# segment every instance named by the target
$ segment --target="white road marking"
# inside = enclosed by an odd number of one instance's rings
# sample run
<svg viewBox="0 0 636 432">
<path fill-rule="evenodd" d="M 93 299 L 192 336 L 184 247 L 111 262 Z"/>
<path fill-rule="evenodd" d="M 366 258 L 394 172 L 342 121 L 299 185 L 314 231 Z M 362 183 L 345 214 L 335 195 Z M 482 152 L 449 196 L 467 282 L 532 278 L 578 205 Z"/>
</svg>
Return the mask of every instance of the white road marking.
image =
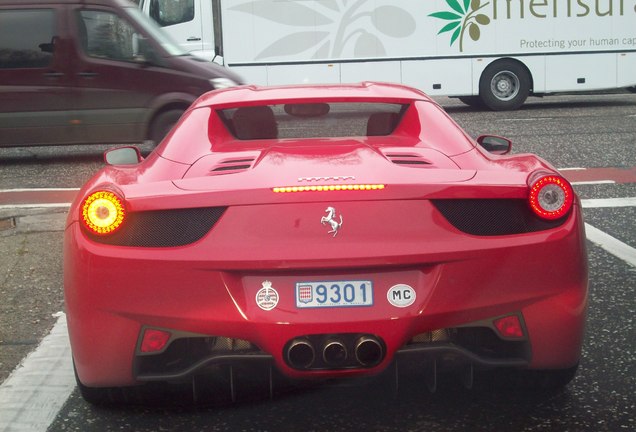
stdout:
<svg viewBox="0 0 636 432">
<path fill-rule="evenodd" d="M 612 180 L 598 180 L 594 181 L 585 181 L 575 182 L 571 182 L 571 185 L 586 185 L 605 184 L 615 184 L 616 182 Z"/>
<path fill-rule="evenodd" d="M 39 204 L 14 204 L 0 205 L 0 210 L 22 209 L 23 208 L 69 208 L 72 203 L 43 203 Z"/>
<path fill-rule="evenodd" d="M 582 206 L 584 208 L 603 208 L 626 207 L 632 207 L 636 206 L 636 197 L 628 197 L 624 198 L 617 198 L 595 199 L 585 199 L 581 200 Z"/>
<path fill-rule="evenodd" d="M 0 189 L 0 193 L 11 193 L 32 192 L 52 192 L 79 191 L 81 188 L 16 188 L 12 189 Z"/>
<path fill-rule="evenodd" d="M 66 316 L 59 312 L 57 321 L 50 333 L 41 342 L 37 349 L 27 356 L 23 361 L 0 386 L 0 432 L 45 432 L 53 421 L 75 387 L 75 380 L 72 367 L 71 352 L 67 331 Z"/>
<path fill-rule="evenodd" d="M 621 259 L 633 267 L 636 267 L 636 249 L 626 244 L 604 232 L 586 223 L 585 226 L 587 239 L 604 249 L 613 255 Z"/>
</svg>

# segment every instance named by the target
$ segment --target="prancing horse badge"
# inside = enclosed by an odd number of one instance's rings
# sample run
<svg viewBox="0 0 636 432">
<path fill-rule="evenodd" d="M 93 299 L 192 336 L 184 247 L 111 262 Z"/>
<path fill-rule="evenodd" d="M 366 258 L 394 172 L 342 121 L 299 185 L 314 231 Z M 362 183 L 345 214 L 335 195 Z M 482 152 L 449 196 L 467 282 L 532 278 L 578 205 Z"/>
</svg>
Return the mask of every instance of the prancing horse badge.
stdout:
<svg viewBox="0 0 636 432">
<path fill-rule="evenodd" d="M 343 223 L 343 219 L 341 213 L 339 216 L 339 222 L 337 221 L 338 217 L 335 207 L 328 207 L 325 211 L 328 215 L 321 217 L 321 224 L 324 225 L 328 223 L 331 229 L 328 233 L 333 233 L 333 238 L 337 235 Z"/>
</svg>

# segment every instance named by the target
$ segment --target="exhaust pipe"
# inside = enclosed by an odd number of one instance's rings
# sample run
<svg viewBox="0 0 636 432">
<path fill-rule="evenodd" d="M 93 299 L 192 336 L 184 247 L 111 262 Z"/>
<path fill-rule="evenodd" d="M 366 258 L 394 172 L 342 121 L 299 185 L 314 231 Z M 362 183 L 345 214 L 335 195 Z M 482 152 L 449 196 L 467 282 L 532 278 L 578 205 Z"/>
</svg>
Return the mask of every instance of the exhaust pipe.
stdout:
<svg viewBox="0 0 636 432">
<path fill-rule="evenodd" d="M 290 345 L 287 350 L 287 360 L 292 367 L 296 369 L 307 369 L 312 365 L 315 359 L 315 352 L 311 343 L 305 339 L 295 339 Z"/>
<path fill-rule="evenodd" d="M 355 353 L 356 359 L 360 365 L 367 367 L 372 367 L 378 365 L 382 360 L 384 355 L 383 348 L 379 340 L 373 337 L 363 336 L 356 341 L 355 348 Z"/>
<path fill-rule="evenodd" d="M 326 364 L 330 366 L 335 367 L 342 366 L 346 361 L 348 357 L 347 347 L 339 340 L 330 340 L 325 343 L 323 350 L 323 359 Z"/>
</svg>

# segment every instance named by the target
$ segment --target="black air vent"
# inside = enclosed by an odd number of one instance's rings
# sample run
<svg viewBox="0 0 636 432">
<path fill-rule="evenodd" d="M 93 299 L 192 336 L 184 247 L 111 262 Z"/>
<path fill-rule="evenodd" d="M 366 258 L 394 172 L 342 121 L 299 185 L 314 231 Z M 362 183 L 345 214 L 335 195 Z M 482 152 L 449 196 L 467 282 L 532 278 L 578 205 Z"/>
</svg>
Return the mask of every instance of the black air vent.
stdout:
<svg viewBox="0 0 636 432">
<path fill-rule="evenodd" d="M 232 173 L 240 171 L 244 171 L 251 168 L 256 158 L 242 158 L 240 159 L 235 159 L 225 160 L 220 162 L 213 167 L 210 171 L 211 174 L 225 174 Z"/>
<path fill-rule="evenodd" d="M 111 235 L 99 236 L 87 233 L 88 237 L 96 242 L 118 246 L 141 247 L 172 247 L 190 244 L 202 238 L 224 214 L 226 207 L 210 207 L 206 208 L 176 209 L 138 212 L 128 213 L 126 219 L 120 229 Z"/>
<path fill-rule="evenodd" d="M 483 236 L 509 235 L 534 232 L 551 229 L 560 226 L 567 220 L 568 216 L 552 221 L 548 221 L 541 219 L 532 212 L 526 200 L 520 199 L 453 199 L 443 200 L 431 200 L 437 209 L 454 227 L 463 232 L 474 235 Z"/>
<path fill-rule="evenodd" d="M 433 165 L 430 161 L 420 155 L 416 154 L 400 153 L 392 153 L 385 156 L 392 162 L 399 165 L 404 165 L 416 167 L 427 167 Z"/>
</svg>

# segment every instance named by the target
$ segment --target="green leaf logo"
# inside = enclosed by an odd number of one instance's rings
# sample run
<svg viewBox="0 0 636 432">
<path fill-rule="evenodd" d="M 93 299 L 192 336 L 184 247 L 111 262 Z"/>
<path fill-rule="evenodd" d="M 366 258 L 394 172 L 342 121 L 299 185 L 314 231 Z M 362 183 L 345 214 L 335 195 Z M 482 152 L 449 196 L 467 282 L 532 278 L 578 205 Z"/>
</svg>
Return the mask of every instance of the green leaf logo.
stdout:
<svg viewBox="0 0 636 432">
<path fill-rule="evenodd" d="M 458 38 L 460 52 L 463 52 L 463 46 L 465 33 L 468 29 L 468 34 L 473 41 L 478 41 L 481 35 L 481 31 L 480 26 L 485 26 L 491 23 L 489 16 L 478 12 L 488 5 L 488 2 L 482 5 L 480 0 L 445 0 L 451 10 L 432 13 L 428 15 L 448 22 L 438 31 L 438 35 L 447 32 L 452 32 L 450 42 L 451 47 Z"/>
</svg>

